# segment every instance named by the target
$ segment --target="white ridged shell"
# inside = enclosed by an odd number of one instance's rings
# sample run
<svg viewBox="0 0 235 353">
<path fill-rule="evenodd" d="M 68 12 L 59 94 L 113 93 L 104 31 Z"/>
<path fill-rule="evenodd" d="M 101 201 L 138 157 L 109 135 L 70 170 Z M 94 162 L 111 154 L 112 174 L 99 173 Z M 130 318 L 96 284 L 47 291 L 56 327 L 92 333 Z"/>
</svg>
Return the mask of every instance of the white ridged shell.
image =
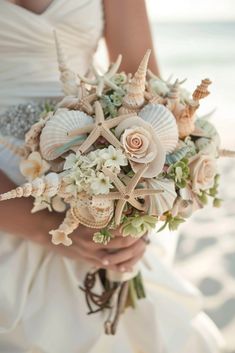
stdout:
<svg viewBox="0 0 235 353">
<path fill-rule="evenodd" d="M 150 213 L 151 215 L 155 215 L 159 216 L 163 214 L 165 212 L 172 209 L 175 200 L 177 196 L 175 189 L 175 185 L 173 181 L 166 179 L 151 179 L 147 181 L 148 187 L 154 189 L 159 190 L 163 190 L 163 192 L 151 196 Z"/>
<path fill-rule="evenodd" d="M 66 109 L 59 109 L 51 119 L 47 121 L 45 126 L 42 131 L 40 139 L 40 148 L 42 156 L 47 160 L 53 160 L 59 157 L 60 153 L 56 149 L 61 146 L 69 142 L 75 138 L 73 137 L 66 136 L 69 131 L 77 129 L 93 123 L 93 118 L 83 112 L 79 111 L 69 111 Z"/>
<path fill-rule="evenodd" d="M 153 128 L 161 142 L 164 148 L 166 153 L 169 153 L 174 151 L 177 145 L 179 136 L 178 135 L 178 130 L 176 122 L 174 117 L 172 113 L 166 108 L 162 105 L 158 104 L 148 104 L 140 111 L 138 115 L 145 121 L 152 125 Z"/>
<path fill-rule="evenodd" d="M 203 132 L 202 137 L 207 137 L 211 139 L 215 144 L 218 148 L 220 145 L 220 137 L 216 129 L 207 119 L 200 118 L 195 121 L 195 127 Z"/>
</svg>

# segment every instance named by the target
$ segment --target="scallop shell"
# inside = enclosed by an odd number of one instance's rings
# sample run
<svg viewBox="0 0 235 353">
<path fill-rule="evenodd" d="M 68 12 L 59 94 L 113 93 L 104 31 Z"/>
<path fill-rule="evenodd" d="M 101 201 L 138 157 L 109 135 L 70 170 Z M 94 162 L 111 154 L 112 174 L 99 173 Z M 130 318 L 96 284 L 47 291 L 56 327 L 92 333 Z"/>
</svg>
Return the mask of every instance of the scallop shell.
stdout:
<svg viewBox="0 0 235 353">
<path fill-rule="evenodd" d="M 86 135 L 81 135 L 79 140 L 75 142 L 73 146 L 69 147 L 63 151 L 59 151 L 58 148 L 74 140 L 74 137 L 69 137 L 67 134 L 69 131 L 84 127 L 88 125 L 93 123 L 93 118 L 83 112 L 79 111 L 70 111 L 63 109 L 57 111 L 53 117 L 49 120 L 43 129 L 40 138 L 40 148 L 42 156 L 47 160 L 53 160 L 60 156 L 66 151 L 77 145 L 83 141 Z"/>
<path fill-rule="evenodd" d="M 149 58 L 151 51 L 149 50 L 148 49 L 140 64 L 138 69 L 131 80 L 131 81 L 127 86 L 127 92 L 123 99 L 122 106 L 119 110 L 121 114 L 129 113 L 138 111 L 139 108 L 141 108 L 145 101 L 144 95 L 145 91 L 146 75 Z"/>
<path fill-rule="evenodd" d="M 178 130 L 176 122 L 174 117 L 172 113 L 166 108 L 162 105 L 158 104 L 148 104 L 138 114 L 142 119 L 150 124 L 157 135 L 162 144 L 164 148 L 166 153 L 169 153 L 174 151 L 177 145 L 178 141 Z"/>
<path fill-rule="evenodd" d="M 200 118 L 202 119 L 197 119 L 195 122 L 195 126 L 197 130 L 202 132 L 201 137 L 208 138 L 212 140 L 216 145 L 218 148 L 220 145 L 220 137 L 216 129 L 208 120 L 204 119 Z M 197 135 L 199 135 L 198 133 Z"/>
<path fill-rule="evenodd" d="M 200 138 L 195 141 L 195 145 L 199 151 L 204 153 L 216 156 L 218 156 L 218 149 L 215 142 L 213 140 L 203 137 L 201 138 Z"/>
<path fill-rule="evenodd" d="M 81 200 L 77 202 L 77 205 L 72 207 L 71 211 L 75 219 L 76 219 L 82 224 L 90 228 L 94 228 L 99 229 L 104 228 L 108 224 L 111 219 L 113 215 L 114 209 L 114 201 L 110 200 L 92 200 L 92 198 L 89 202 L 87 198 L 87 200 Z"/>
<path fill-rule="evenodd" d="M 31 182 L 26 183 L 10 191 L 0 195 L 0 201 L 2 201 L 17 198 L 33 196 L 37 197 L 43 195 L 50 197 L 52 197 L 57 194 L 60 188 L 60 183 L 61 185 L 60 179 L 58 174 L 54 173 L 49 173 L 48 175 L 42 178 L 37 178 Z"/>
<path fill-rule="evenodd" d="M 149 213 L 152 215 L 160 216 L 164 214 L 163 213 L 172 209 L 174 202 L 177 196 L 175 189 L 175 185 L 173 181 L 166 179 L 151 179 L 147 181 L 148 187 L 154 189 L 158 190 L 162 190 L 163 192 L 153 195 L 150 198 L 150 208 Z"/>
</svg>

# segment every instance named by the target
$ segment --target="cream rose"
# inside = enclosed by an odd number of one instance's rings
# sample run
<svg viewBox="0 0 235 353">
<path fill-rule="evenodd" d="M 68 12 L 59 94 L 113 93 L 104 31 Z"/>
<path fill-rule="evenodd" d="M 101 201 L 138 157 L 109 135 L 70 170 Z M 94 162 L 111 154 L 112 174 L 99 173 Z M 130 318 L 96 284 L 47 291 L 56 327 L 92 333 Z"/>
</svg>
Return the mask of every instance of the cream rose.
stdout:
<svg viewBox="0 0 235 353">
<path fill-rule="evenodd" d="M 200 193 L 200 190 L 206 190 L 214 186 L 214 179 L 217 171 L 216 160 L 212 156 L 200 154 L 191 158 L 189 162 L 190 173 L 192 181 L 192 188 L 195 193 Z"/>
<path fill-rule="evenodd" d="M 157 150 L 153 151 L 148 147 L 150 147 L 151 139 L 151 134 L 147 131 L 141 127 L 137 127 L 133 128 L 130 128 L 125 130 L 121 138 L 121 141 L 123 145 L 125 150 L 132 160 L 135 160 L 136 162 L 140 162 L 140 159 L 144 158 L 145 161 L 147 161 L 151 162 L 154 158 L 156 156 Z"/>
<path fill-rule="evenodd" d="M 125 120 L 117 127 L 115 131 L 116 135 L 120 140 L 131 164 L 133 170 L 137 172 L 140 167 L 144 164 L 150 165 L 143 176 L 149 178 L 156 177 L 162 170 L 164 165 L 165 159 L 165 152 L 163 147 L 159 139 L 156 134 L 153 130 L 150 124 L 149 124 L 138 117 L 130 117 Z"/>
</svg>

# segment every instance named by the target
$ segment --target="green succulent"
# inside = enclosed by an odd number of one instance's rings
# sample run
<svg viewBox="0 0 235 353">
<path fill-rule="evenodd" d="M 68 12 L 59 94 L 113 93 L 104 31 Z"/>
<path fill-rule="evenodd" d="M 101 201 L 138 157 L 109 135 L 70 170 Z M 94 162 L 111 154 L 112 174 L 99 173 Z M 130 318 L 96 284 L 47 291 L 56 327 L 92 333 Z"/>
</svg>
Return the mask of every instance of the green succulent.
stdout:
<svg viewBox="0 0 235 353">
<path fill-rule="evenodd" d="M 144 215 L 142 216 L 138 215 L 134 215 L 136 216 L 129 217 L 126 219 L 122 225 L 122 232 L 123 236 L 130 236 L 134 238 L 138 238 L 145 234 L 147 232 L 155 228 L 157 222 L 157 218 L 149 215 Z"/>
<path fill-rule="evenodd" d="M 157 231 L 160 232 L 166 228 L 168 225 L 168 227 L 170 231 L 174 231 L 178 229 L 179 225 L 185 222 L 185 219 L 182 218 L 177 216 L 175 217 L 173 217 L 170 213 L 168 214 L 167 214 L 165 222 L 162 227 Z"/>
<path fill-rule="evenodd" d="M 113 236 L 111 232 L 110 233 L 107 229 L 103 229 L 98 232 L 94 233 L 93 237 L 93 241 L 96 243 L 103 244 L 103 245 L 107 245 L 111 240 L 114 236 Z"/>
<path fill-rule="evenodd" d="M 183 159 L 170 166 L 167 171 L 167 177 L 174 180 L 176 184 L 179 188 L 183 188 L 186 187 L 188 181 L 190 176 L 190 170 L 188 164 L 188 159 L 184 158 Z"/>
<path fill-rule="evenodd" d="M 119 86 L 125 84 L 127 80 L 127 77 L 125 73 L 117 73 L 119 74 L 115 74 L 112 79 L 112 80 L 115 84 Z"/>
<path fill-rule="evenodd" d="M 110 97 L 110 98 L 112 101 L 115 107 L 120 107 L 122 105 L 122 101 L 123 99 L 122 95 L 116 92 L 114 92 Z"/>
</svg>

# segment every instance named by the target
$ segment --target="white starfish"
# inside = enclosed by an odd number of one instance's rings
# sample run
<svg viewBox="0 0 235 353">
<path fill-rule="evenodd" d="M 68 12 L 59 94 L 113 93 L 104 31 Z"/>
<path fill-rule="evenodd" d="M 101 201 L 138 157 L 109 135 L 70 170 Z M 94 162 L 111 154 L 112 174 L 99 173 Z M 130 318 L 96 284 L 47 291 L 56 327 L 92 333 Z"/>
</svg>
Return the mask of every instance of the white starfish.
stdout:
<svg viewBox="0 0 235 353">
<path fill-rule="evenodd" d="M 101 96 L 106 85 L 112 89 L 123 92 L 122 91 L 122 89 L 115 84 L 112 80 L 112 78 L 117 72 L 121 63 L 122 57 L 123 56 L 119 55 L 115 63 L 113 63 L 110 67 L 107 72 L 106 72 L 102 75 L 100 75 L 94 66 L 92 66 L 92 70 L 95 77 L 95 79 L 90 79 L 81 75 L 78 74 L 79 78 L 84 82 L 91 85 L 92 86 L 96 86 L 96 92 L 99 97 Z"/>
</svg>

